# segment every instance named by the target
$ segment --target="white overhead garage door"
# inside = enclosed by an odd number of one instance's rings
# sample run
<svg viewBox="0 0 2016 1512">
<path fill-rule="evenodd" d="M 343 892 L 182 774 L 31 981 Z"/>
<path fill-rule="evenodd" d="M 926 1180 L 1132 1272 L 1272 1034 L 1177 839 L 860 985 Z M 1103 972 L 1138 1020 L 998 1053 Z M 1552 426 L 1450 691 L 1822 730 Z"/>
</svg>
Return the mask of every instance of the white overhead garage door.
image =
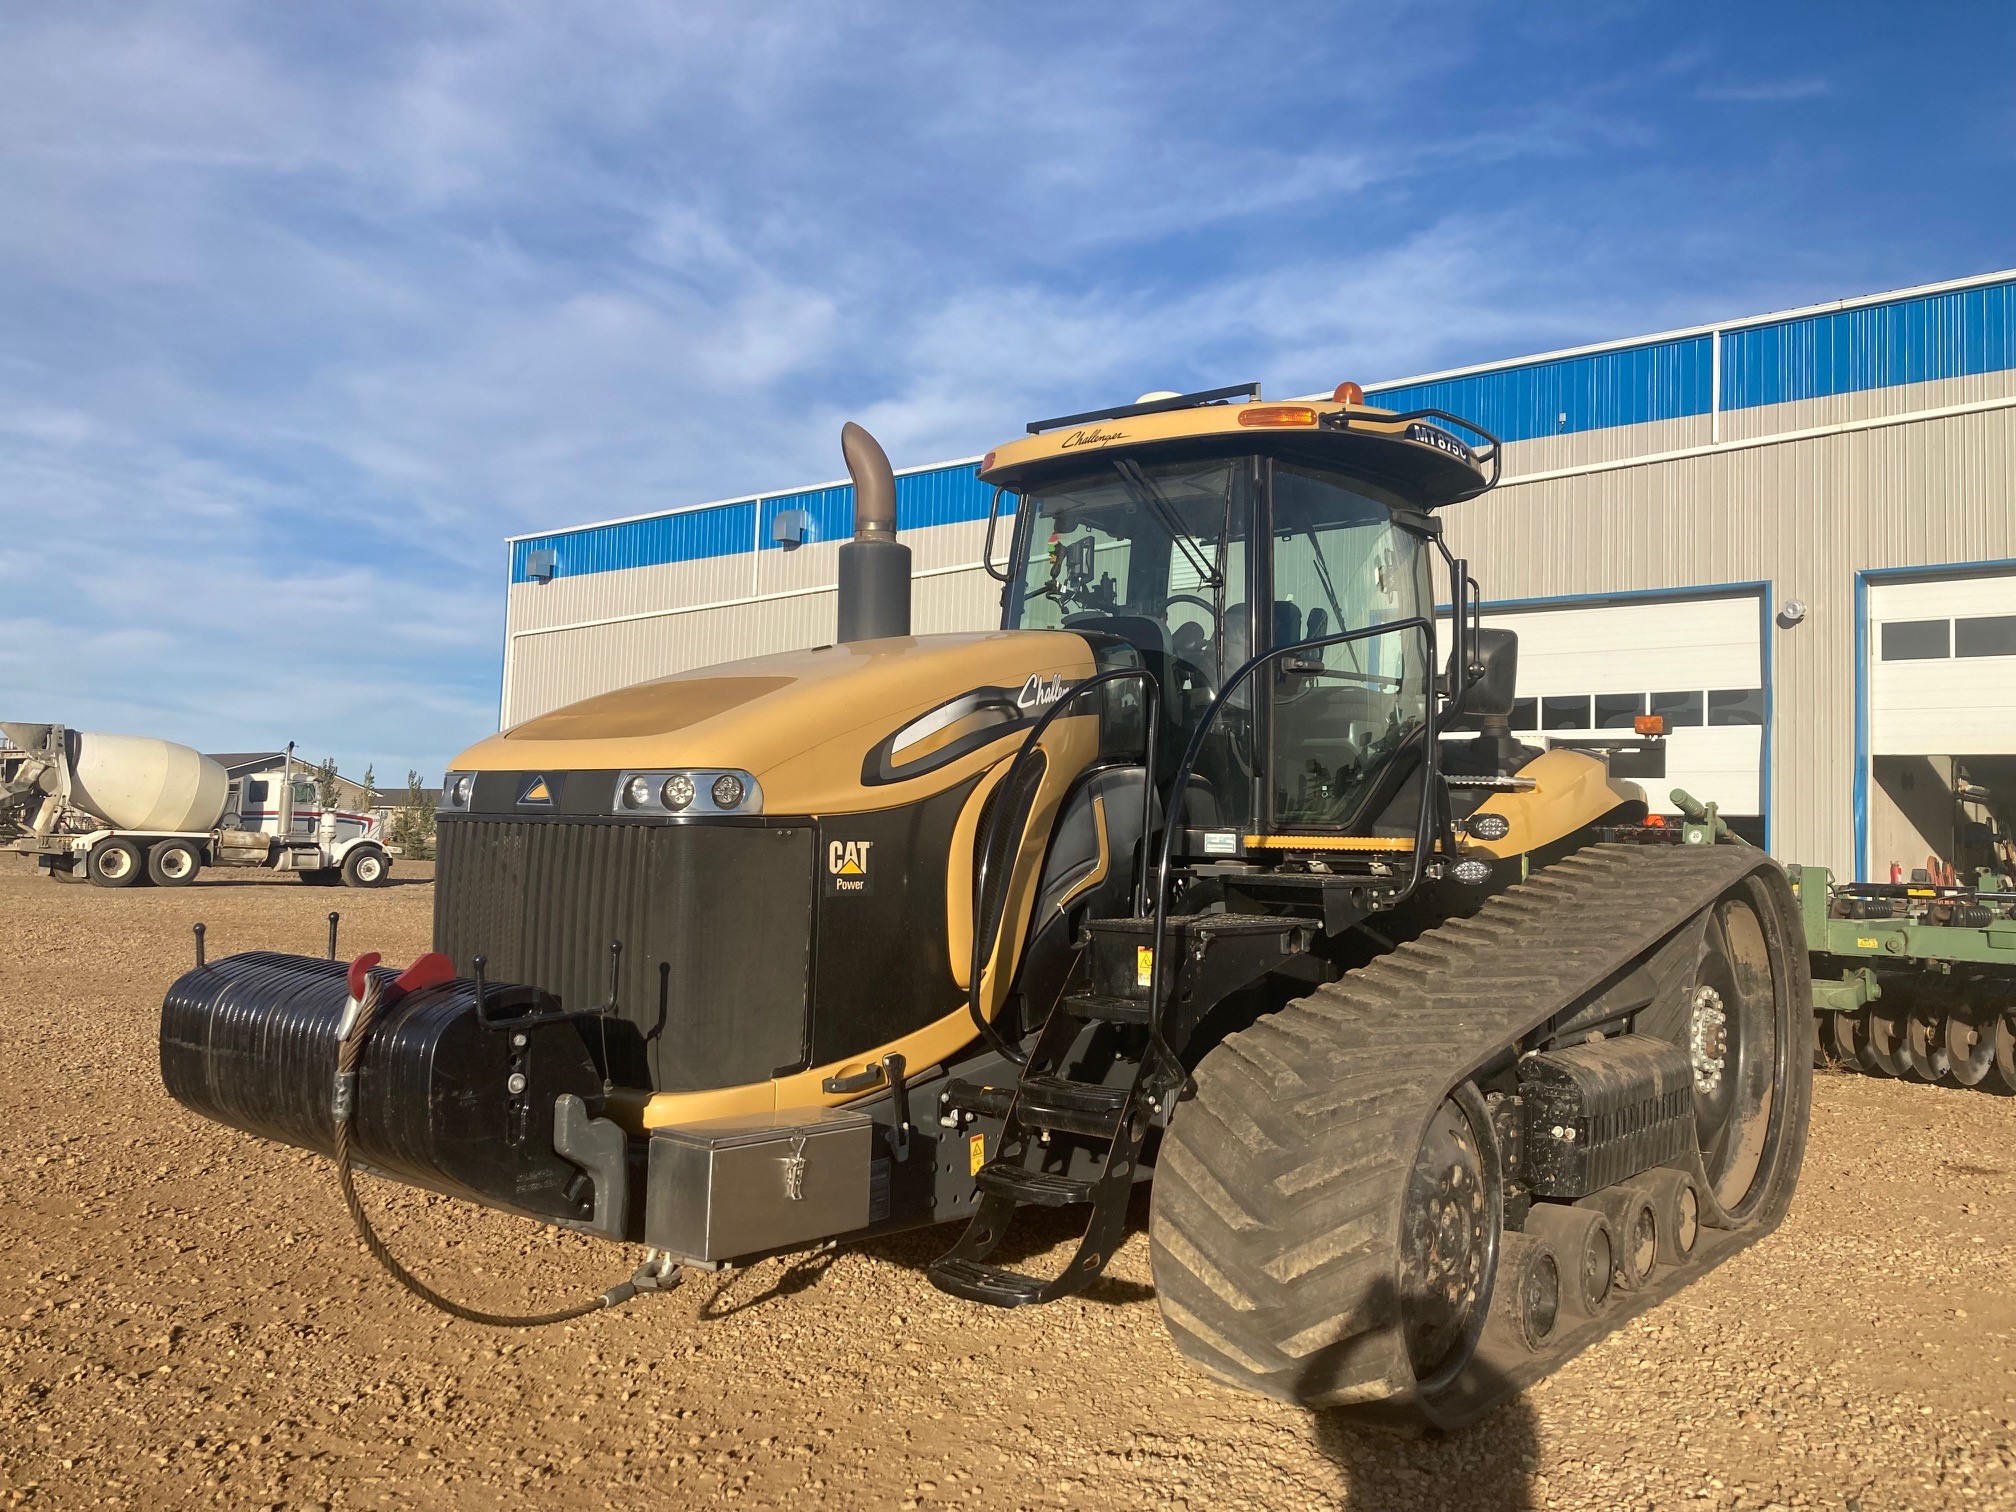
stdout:
<svg viewBox="0 0 2016 1512">
<path fill-rule="evenodd" d="M 1513 630 L 1519 635 L 1518 703 L 1512 725 L 1530 743 L 1572 742 L 1578 738 L 1630 738 L 1637 714 L 1663 714 L 1669 732 L 1664 779 L 1640 778 L 1655 811 L 1673 813 L 1668 794 L 1676 786 L 1736 817 L 1763 814 L 1762 758 L 1766 703 L 1762 650 L 1763 609 L 1760 595 L 1749 593 L 1617 601 L 1492 612 L 1486 609 L 1483 624 Z"/>
<path fill-rule="evenodd" d="M 1872 585 L 1868 593 L 1868 681 L 1869 755 L 1984 756 L 2016 754 L 2016 575 L 2004 573 Z"/>
</svg>

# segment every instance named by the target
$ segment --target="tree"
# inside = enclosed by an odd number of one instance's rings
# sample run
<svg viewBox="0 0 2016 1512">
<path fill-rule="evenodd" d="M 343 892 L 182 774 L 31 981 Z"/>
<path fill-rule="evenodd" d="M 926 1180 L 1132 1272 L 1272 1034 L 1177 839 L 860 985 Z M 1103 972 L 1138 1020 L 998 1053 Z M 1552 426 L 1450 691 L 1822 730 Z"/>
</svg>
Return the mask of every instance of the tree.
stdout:
<svg viewBox="0 0 2016 1512">
<path fill-rule="evenodd" d="M 339 805 L 338 771 L 335 759 L 329 756 L 314 769 L 314 780 L 321 808 L 325 811 L 336 809 Z"/>
<path fill-rule="evenodd" d="M 406 856 L 417 859 L 432 859 L 436 810 L 428 801 L 419 772 L 409 769 L 406 794 L 391 826 L 391 838 Z"/>
<path fill-rule="evenodd" d="M 375 764 L 367 764 L 367 768 L 362 780 L 363 793 L 359 808 L 367 812 L 375 806 L 376 793 L 375 788 Z"/>
</svg>

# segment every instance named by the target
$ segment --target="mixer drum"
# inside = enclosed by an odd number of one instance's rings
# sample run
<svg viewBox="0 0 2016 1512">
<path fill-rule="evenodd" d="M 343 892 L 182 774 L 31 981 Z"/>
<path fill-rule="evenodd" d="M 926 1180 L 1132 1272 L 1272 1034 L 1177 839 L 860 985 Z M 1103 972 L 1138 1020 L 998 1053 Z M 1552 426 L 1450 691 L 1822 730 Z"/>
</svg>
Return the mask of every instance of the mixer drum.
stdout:
<svg viewBox="0 0 2016 1512">
<path fill-rule="evenodd" d="M 569 1093 L 594 1107 L 603 1098 L 603 1080 L 580 1019 L 544 1017 L 559 1005 L 535 989 L 489 985 L 486 1000 L 495 1028 L 478 1020 L 474 984 L 460 979 L 411 993 L 380 1010 L 359 1066 L 350 1148 L 358 1165 L 407 1182 L 551 1221 L 582 1225 L 594 1215 L 594 1181 L 553 1149 L 556 1100 Z M 161 1073 L 169 1094 L 198 1114 L 241 1130 L 325 1154 L 333 1154 L 332 1088 L 341 1020 L 348 995 L 344 963 L 254 951 L 200 965 L 177 980 L 164 999 L 160 1032 Z M 388 988 L 396 972 L 381 970 L 372 973 Z"/>
</svg>

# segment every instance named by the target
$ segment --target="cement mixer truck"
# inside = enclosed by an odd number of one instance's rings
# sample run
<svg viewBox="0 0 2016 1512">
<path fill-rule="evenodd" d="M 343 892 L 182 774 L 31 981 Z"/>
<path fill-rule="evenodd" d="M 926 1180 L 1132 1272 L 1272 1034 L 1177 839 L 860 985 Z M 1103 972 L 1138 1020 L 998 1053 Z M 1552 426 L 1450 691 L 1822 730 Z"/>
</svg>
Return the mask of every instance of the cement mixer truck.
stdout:
<svg viewBox="0 0 2016 1512">
<path fill-rule="evenodd" d="M 224 766 L 188 747 L 157 739 L 73 731 L 59 725 L 0 723 L 0 732 L 27 757 L 0 789 L 0 810 L 10 810 L 23 832 L 5 848 L 31 856 L 36 867 L 58 880 L 120 888 L 141 884 L 177 887 L 193 881 L 205 866 L 255 868 L 297 873 L 304 882 L 369 887 L 385 883 L 391 865 L 376 819 L 318 807 L 308 771 L 295 765 L 290 744 L 277 782 L 261 782 L 259 794 L 232 780 Z M 278 786 L 277 802 L 265 798 L 263 789 Z"/>
</svg>

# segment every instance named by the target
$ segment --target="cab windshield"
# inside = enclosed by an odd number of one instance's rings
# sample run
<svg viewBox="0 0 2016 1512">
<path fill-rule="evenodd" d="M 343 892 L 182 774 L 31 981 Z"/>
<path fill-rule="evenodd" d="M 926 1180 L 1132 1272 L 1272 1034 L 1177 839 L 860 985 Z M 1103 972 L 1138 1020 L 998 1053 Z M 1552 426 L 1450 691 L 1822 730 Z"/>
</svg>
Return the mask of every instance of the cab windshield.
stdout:
<svg viewBox="0 0 2016 1512">
<path fill-rule="evenodd" d="M 1060 628 L 1113 634 L 1140 648 L 1162 685 L 1164 714 L 1175 726 L 1194 730 L 1226 677 L 1261 647 L 1278 647 L 1432 615 L 1428 550 L 1422 538 L 1395 526 L 1388 502 L 1345 474 L 1249 456 L 1161 463 L 1111 458 L 1049 488 L 1033 489 L 1020 502 L 1021 568 L 1007 586 L 1004 623 L 1009 628 Z M 1256 673 L 1229 700 L 1199 762 L 1207 795 L 1194 826 L 1264 824 L 1378 832 L 1389 814 L 1412 809 L 1393 791 L 1417 763 L 1432 691 L 1431 647 L 1417 628 L 1308 652 Z M 1269 548 L 1263 563 L 1249 564 L 1249 540 L 1264 528 Z M 1265 763 L 1252 756 L 1261 742 L 1270 750 Z"/>
<path fill-rule="evenodd" d="M 1026 555 L 1019 583 L 1010 582 L 1007 624 L 1011 628 L 1100 628 L 1179 663 L 1214 686 L 1228 653 L 1225 605 L 1245 600 L 1244 534 L 1251 515 L 1251 460 L 1243 459 L 1143 465 L 1126 458 L 1055 489 L 1034 493 L 1023 502 Z"/>
</svg>

